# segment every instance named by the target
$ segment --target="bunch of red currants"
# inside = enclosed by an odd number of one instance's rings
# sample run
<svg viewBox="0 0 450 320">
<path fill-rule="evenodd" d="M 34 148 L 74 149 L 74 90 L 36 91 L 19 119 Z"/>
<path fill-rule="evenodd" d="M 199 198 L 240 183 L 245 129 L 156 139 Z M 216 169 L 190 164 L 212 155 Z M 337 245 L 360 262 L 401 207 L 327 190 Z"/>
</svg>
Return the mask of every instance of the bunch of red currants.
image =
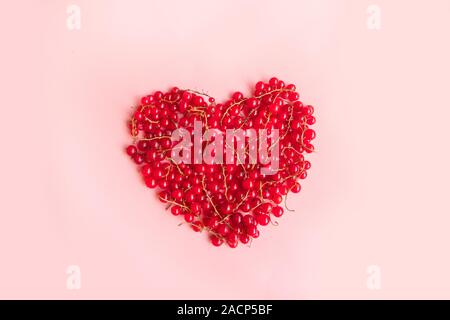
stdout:
<svg viewBox="0 0 450 320">
<path fill-rule="evenodd" d="M 260 235 L 259 227 L 267 225 L 284 214 L 284 209 L 280 206 L 288 192 L 297 193 L 301 190 L 300 181 L 306 178 L 312 164 L 303 156 L 314 151 L 312 141 L 315 137 L 315 131 L 309 127 L 315 123 L 314 108 L 301 102 L 295 85 L 288 84 L 274 77 L 267 83 L 257 82 L 251 97 L 246 97 L 240 92 L 234 92 L 228 100 L 223 103 L 216 103 L 215 99 L 204 93 L 191 90 L 183 90 L 176 87 L 165 93 L 158 91 L 143 97 L 131 116 L 129 127 L 134 142 L 125 149 L 127 153 L 139 167 L 146 186 L 150 188 L 157 188 L 160 201 L 167 204 L 173 216 L 181 216 L 195 232 L 206 231 L 213 245 L 219 246 L 226 242 L 231 249 L 237 247 L 239 242 L 246 244 Z M 193 134 L 195 120 L 201 122 L 205 131 L 212 128 L 224 132 L 231 129 L 255 129 L 278 130 L 278 138 L 274 141 L 279 149 L 277 171 L 272 174 L 263 174 L 261 170 L 266 164 L 242 162 L 212 164 L 174 161 L 172 155 L 178 143 L 171 136 L 175 130 L 182 128 Z M 249 146 L 244 146 L 245 152 L 249 152 Z M 202 142 L 202 148 L 206 148 L 206 142 Z"/>
</svg>

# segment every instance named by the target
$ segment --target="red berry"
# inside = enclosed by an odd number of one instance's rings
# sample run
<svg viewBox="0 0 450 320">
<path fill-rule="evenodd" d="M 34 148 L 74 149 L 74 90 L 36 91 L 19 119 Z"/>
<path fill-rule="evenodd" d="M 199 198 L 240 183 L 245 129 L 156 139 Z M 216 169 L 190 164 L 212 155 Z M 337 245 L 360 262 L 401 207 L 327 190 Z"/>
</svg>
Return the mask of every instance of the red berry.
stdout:
<svg viewBox="0 0 450 320">
<path fill-rule="evenodd" d="M 248 226 L 253 225 L 257 224 L 256 223 L 255 219 L 254 219 L 253 215 L 248 214 L 243 217 L 243 221 L 244 225 Z"/>
<path fill-rule="evenodd" d="M 184 91 L 182 95 L 182 100 L 186 102 L 189 102 L 192 98 L 192 94 L 190 92 L 186 91 Z"/>
<path fill-rule="evenodd" d="M 262 225 L 263 226 L 267 226 L 265 225 L 269 224 L 270 220 L 270 216 L 267 214 L 260 214 L 257 216 L 257 220 L 258 224 Z"/>
<path fill-rule="evenodd" d="M 281 217 L 283 215 L 283 211 L 284 211 L 282 207 L 278 206 L 277 206 L 273 208 L 272 209 L 271 213 L 276 217 Z"/>
<path fill-rule="evenodd" d="M 144 179 L 146 186 L 150 188 L 155 188 L 157 185 L 157 180 L 151 176 L 149 176 Z"/>
<path fill-rule="evenodd" d="M 150 176 L 152 172 L 152 169 L 150 165 L 146 164 L 147 165 L 142 166 L 141 171 L 142 175 L 145 177 Z"/>
<path fill-rule="evenodd" d="M 239 240 L 244 244 L 247 244 L 249 242 L 250 238 L 247 234 L 242 234 L 239 236 Z"/>
<path fill-rule="evenodd" d="M 127 147 L 126 150 L 127 154 L 130 156 L 134 156 L 137 152 L 137 148 L 135 146 L 131 145 Z"/>
<path fill-rule="evenodd" d="M 278 83 L 278 79 L 276 77 L 272 77 L 269 81 L 269 85 L 275 87 L 277 87 Z"/>
<path fill-rule="evenodd" d="M 193 221 L 191 225 L 192 229 L 196 232 L 200 232 L 203 228 L 203 224 L 199 221 Z"/>
<path fill-rule="evenodd" d="M 222 245 L 223 243 L 223 239 L 218 237 L 214 235 L 211 235 L 210 238 L 211 242 L 213 245 L 218 247 Z"/>
<path fill-rule="evenodd" d="M 182 208 L 178 206 L 172 206 L 171 209 L 171 213 L 176 216 L 181 214 L 182 212 Z"/>
<path fill-rule="evenodd" d="M 133 157 L 135 163 L 138 164 L 138 165 L 143 163 L 144 161 L 144 156 L 142 154 L 138 153 L 136 153 Z"/>
<path fill-rule="evenodd" d="M 248 226 L 247 227 L 247 234 L 252 237 L 254 238 L 258 236 L 259 236 L 259 231 L 258 231 L 256 226 L 254 225 L 250 225 Z"/>
<path fill-rule="evenodd" d="M 301 189 L 301 185 L 297 182 L 291 187 L 291 191 L 294 193 L 299 193 Z"/>
<path fill-rule="evenodd" d="M 220 225 L 216 228 L 216 232 L 221 235 L 224 236 L 225 236 L 230 232 L 230 228 L 225 224 L 221 223 L 223 224 L 218 224 Z"/>
<path fill-rule="evenodd" d="M 194 220 L 194 215 L 191 213 L 185 213 L 184 216 L 185 221 L 189 223 L 193 222 Z"/>
<path fill-rule="evenodd" d="M 240 92 L 234 92 L 232 96 L 232 97 L 234 101 L 238 101 L 242 99 L 243 99 L 243 94 Z"/>
</svg>

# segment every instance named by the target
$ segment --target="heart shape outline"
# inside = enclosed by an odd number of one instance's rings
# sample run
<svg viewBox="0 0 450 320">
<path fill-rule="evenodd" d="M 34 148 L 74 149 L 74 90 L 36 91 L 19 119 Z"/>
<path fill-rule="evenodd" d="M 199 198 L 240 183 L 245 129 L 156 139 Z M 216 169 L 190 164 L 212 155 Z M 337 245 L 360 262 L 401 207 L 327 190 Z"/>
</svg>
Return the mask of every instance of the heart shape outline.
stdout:
<svg viewBox="0 0 450 320">
<path fill-rule="evenodd" d="M 298 193 L 301 189 L 300 180 L 305 179 L 312 164 L 303 156 L 314 151 L 314 147 L 311 142 L 315 137 L 315 131 L 308 127 L 315 123 L 314 108 L 310 105 L 304 105 L 300 100 L 294 84 L 287 85 L 276 78 L 271 78 L 267 83 L 257 82 L 252 96 L 246 97 L 238 91 L 223 103 L 216 103 L 214 98 L 202 92 L 174 87 L 169 92 L 156 91 L 152 94 L 144 96 L 136 107 L 128 124 L 134 142 L 126 148 L 128 154 L 139 167 L 145 183 L 150 189 L 159 188 L 159 198 L 175 216 L 182 216 L 195 232 L 206 231 L 213 245 L 220 246 L 225 242 L 232 248 L 236 248 L 239 242 L 246 244 L 259 237 L 258 226 L 267 226 L 275 218 L 280 218 L 285 210 L 280 205 L 289 192 Z M 250 130 L 255 129 L 281 132 L 277 140 L 271 146 L 279 144 L 280 152 L 278 156 L 279 166 L 273 174 L 257 174 L 265 165 L 246 163 L 228 164 L 220 163 L 211 164 L 178 162 L 173 159 L 175 149 L 179 148 L 180 140 L 174 139 L 173 132 L 183 129 L 193 136 L 195 125 L 200 121 L 204 130 L 214 129 L 223 132 L 240 129 Z M 200 149 L 203 153 L 208 144 L 202 144 Z M 250 151 L 250 147 L 244 144 L 246 154 Z"/>
</svg>

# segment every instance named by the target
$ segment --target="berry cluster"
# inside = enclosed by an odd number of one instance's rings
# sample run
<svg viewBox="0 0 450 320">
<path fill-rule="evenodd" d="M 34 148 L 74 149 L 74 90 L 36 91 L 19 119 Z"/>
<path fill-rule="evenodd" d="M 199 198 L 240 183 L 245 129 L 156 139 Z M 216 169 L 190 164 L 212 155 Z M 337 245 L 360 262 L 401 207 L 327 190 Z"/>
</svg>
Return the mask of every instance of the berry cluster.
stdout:
<svg viewBox="0 0 450 320">
<path fill-rule="evenodd" d="M 167 203 L 171 213 L 176 216 L 182 216 L 195 232 L 207 231 L 213 245 L 220 246 L 225 242 L 232 248 L 237 247 L 239 242 L 246 244 L 260 234 L 258 227 L 267 225 L 275 218 L 282 217 L 284 210 L 280 205 L 288 192 L 298 193 L 301 189 L 300 180 L 305 179 L 312 164 L 304 158 L 304 153 L 312 153 L 314 148 L 311 142 L 315 137 L 315 131 L 308 127 L 316 122 L 313 115 L 314 109 L 311 105 L 303 105 L 293 84 L 286 84 L 276 78 L 271 78 L 268 83 L 257 82 L 252 97 L 246 97 L 240 92 L 234 92 L 229 100 L 223 103 L 216 103 L 215 99 L 205 94 L 191 90 L 182 90 L 176 87 L 165 93 L 158 91 L 143 97 L 134 112 L 128 125 L 134 140 L 125 150 L 139 167 L 147 188 L 159 188 L 158 197 L 163 203 Z M 196 164 L 176 163 L 171 157 L 171 153 L 176 144 L 171 138 L 172 132 L 178 128 L 185 128 L 192 134 L 195 121 L 201 121 L 205 129 L 212 128 L 224 131 L 228 129 L 278 129 L 279 159 L 279 169 L 274 175 L 265 175 L 261 173 L 262 164 L 239 163 L 229 164 Z"/>
</svg>

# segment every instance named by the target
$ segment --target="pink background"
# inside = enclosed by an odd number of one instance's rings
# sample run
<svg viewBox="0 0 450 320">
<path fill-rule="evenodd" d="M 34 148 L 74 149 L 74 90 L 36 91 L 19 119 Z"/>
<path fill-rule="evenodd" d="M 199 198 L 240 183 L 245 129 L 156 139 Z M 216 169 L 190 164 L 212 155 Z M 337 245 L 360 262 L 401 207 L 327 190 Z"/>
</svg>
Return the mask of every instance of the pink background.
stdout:
<svg viewBox="0 0 450 320">
<path fill-rule="evenodd" d="M 161 298 L 202 299 L 227 298 L 244 299 L 275 298 L 450 298 L 450 237 L 449 170 L 450 64 L 450 1 L 400 1 L 374 0 L 382 12 L 381 31 L 370 30 L 366 27 L 368 0 L 260 1 L 119 1 L 105 0 L 43 1 L 2 1 L 0 13 L 2 118 L 1 135 L 2 139 L 0 225 L 0 298 Z M 285 214 L 278 227 L 265 227 L 260 238 L 249 248 L 243 246 L 235 250 L 211 247 L 203 236 L 176 225 L 181 221 L 169 215 L 142 183 L 135 168 L 122 149 L 129 140 L 124 123 L 137 97 L 156 89 L 166 89 L 173 86 L 206 90 L 220 100 L 237 88 L 247 93 L 250 84 L 274 75 L 298 85 L 303 101 L 316 106 L 318 136 L 312 170 L 299 195 L 289 197 L 289 205 L 297 211 Z M 81 7 L 81 30 L 70 31 L 66 26 L 67 6 L 73 3 Z M 77 264 L 81 269 L 81 290 L 66 289 L 66 267 Z M 369 290 L 366 284 L 369 265 L 379 265 L 381 272 L 381 290 Z"/>
</svg>

